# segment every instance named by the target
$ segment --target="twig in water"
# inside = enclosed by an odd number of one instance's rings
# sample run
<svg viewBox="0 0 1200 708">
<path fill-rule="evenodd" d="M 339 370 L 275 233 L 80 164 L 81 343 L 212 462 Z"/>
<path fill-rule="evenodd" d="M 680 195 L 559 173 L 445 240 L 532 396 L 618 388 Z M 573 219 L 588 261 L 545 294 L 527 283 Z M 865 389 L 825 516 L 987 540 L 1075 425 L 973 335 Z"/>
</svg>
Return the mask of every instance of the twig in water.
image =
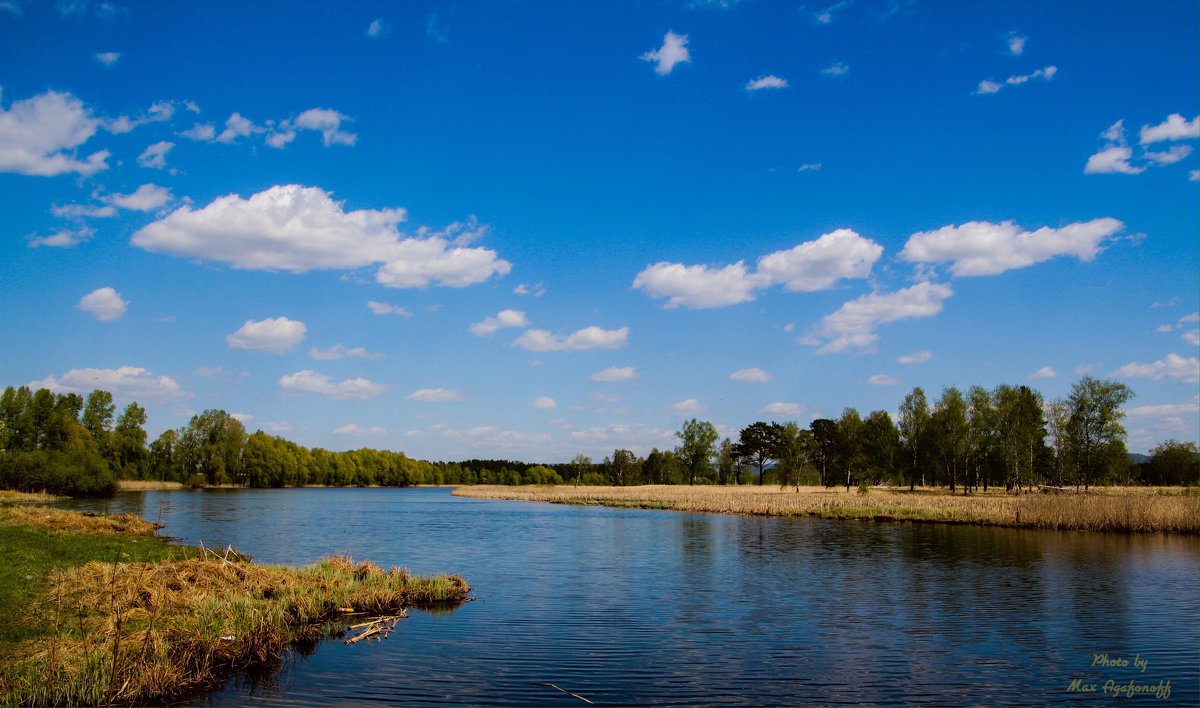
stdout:
<svg viewBox="0 0 1200 708">
<path fill-rule="evenodd" d="M 552 683 L 541 682 L 536 685 L 548 686 L 555 689 L 572 697 L 582 701 L 588 704 L 593 704 L 593 702 L 584 697 L 566 690 Z"/>
</svg>

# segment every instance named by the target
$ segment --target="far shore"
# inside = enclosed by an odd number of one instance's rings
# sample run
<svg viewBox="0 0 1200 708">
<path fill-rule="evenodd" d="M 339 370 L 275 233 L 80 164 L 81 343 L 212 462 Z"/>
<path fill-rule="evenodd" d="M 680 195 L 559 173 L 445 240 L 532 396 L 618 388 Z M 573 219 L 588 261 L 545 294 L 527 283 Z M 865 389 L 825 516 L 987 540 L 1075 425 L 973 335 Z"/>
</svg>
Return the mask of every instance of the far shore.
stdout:
<svg viewBox="0 0 1200 708">
<path fill-rule="evenodd" d="M 806 487 L 782 489 L 776 486 L 708 486 L 654 485 L 627 487 L 477 485 L 457 488 L 452 494 L 465 497 L 672 510 L 742 515 L 807 516 L 831 519 L 870 521 L 911 521 L 1039 529 L 1198 534 L 1200 530 L 1200 492 L 1194 488 L 1101 487 L 1078 493 L 1073 489 L 1048 493 L 1027 492 L 1019 495 L 994 488 L 986 493 L 952 494 L 945 488 L 872 488 L 864 495 L 857 489 Z"/>
</svg>

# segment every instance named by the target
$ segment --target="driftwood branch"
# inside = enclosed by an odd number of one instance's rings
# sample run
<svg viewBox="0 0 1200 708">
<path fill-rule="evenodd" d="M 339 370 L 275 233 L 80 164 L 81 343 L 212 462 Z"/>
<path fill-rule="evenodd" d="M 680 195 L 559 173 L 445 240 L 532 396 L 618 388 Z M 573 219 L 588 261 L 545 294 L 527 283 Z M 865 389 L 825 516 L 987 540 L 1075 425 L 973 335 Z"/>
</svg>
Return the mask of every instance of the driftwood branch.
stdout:
<svg viewBox="0 0 1200 708">
<path fill-rule="evenodd" d="M 593 702 L 584 697 L 566 690 L 552 683 L 544 682 L 540 682 L 539 685 L 550 687 L 588 704 L 593 704 Z"/>
</svg>

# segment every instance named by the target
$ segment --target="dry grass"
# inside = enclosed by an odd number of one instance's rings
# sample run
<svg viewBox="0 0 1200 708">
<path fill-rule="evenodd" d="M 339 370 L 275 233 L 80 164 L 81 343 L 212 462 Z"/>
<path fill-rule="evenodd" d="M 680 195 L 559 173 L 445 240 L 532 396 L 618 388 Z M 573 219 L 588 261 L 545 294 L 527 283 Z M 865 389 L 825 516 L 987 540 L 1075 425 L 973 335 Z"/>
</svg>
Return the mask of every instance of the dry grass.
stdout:
<svg viewBox="0 0 1200 708">
<path fill-rule="evenodd" d="M 164 490 L 179 490 L 184 488 L 184 485 L 178 482 L 173 482 L 149 480 L 117 480 L 118 491 L 141 491 Z"/>
<path fill-rule="evenodd" d="M 0 490 L 0 505 L 25 504 L 46 504 L 61 500 L 66 498 L 42 492 L 35 493 L 10 490 Z"/>
<path fill-rule="evenodd" d="M 653 485 L 633 487 L 529 486 L 523 487 L 489 486 L 462 487 L 452 492 L 458 496 L 577 504 L 666 509 L 731 514 L 795 516 L 883 521 L 905 520 L 1067 530 L 1198 533 L 1200 525 L 1200 496 L 1177 488 L 1104 488 L 1093 493 L 1029 494 L 1016 495 L 993 491 L 986 494 L 952 495 L 946 490 L 871 489 L 870 494 L 801 486 L 800 491 L 763 486 L 689 486 Z"/>
<path fill-rule="evenodd" d="M 154 536 L 160 525 L 145 520 L 133 514 L 101 515 L 75 512 L 37 506 L 35 507 L 12 507 L 0 510 L 0 523 L 15 524 L 22 524 L 59 534 L 117 534 L 135 536 Z"/>
<path fill-rule="evenodd" d="M 56 573 L 51 579 L 49 595 L 34 609 L 50 620 L 51 636 L 30 642 L 0 674 L 0 705 L 76 705 L 161 703 L 182 700 L 221 682 L 234 670 L 273 667 L 289 643 L 318 638 L 343 628 L 331 621 L 348 614 L 397 615 L 407 607 L 458 604 L 467 598 L 469 585 L 459 576 L 412 577 L 404 568 L 385 571 L 369 561 L 356 564 L 348 557 L 334 556 L 302 569 L 257 565 L 208 552 L 201 558 L 153 563 L 90 563 Z"/>
</svg>

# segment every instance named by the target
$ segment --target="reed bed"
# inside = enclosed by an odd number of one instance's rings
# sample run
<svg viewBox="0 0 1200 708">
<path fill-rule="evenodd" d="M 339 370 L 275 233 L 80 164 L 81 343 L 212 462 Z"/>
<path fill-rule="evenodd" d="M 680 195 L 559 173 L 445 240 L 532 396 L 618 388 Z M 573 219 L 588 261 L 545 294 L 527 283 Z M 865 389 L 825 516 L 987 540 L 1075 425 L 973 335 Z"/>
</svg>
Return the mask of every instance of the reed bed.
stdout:
<svg viewBox="0 0 1200 708">
<path fill-rule="evenodd" d="M 117 480 L 117 485 L 118 491 L 141 491 L 164 490 L 179 490 L 184 488 L 184 485 L 178 482 L 172 482 L 152 480 Z"/>
<path fill-rule="evenodd" d="M 164 703 L 184 700 L 220 683 L 233 672 L 253 668 L 273 668 L 289 643 L 314 640 L 342 629 L 336 620 L 351 615 L 400 615 L 405 608 L 455 605 L 467 599 L 469 585 L 459 576 L 414 577 L 401 567 L 386 571 L 372 563 L 335 555 L 303 568 L 261 566 L 206 550 L 202 557 L 153 563 L 91 563 L 57 572 L 50 579 L 48 594 L 34 608 L 51 626 L 50 636 L 25 643 L 0 673 L 0 705 L 80 705 Z"/>
<path fill-rule="evenodd" d="M 42 492 L 25 492 L 0 489 L 0 505 L 27 504 L 46 504 L 61 500 L 66 498 Z"/>
<path fill-rule="evenodd" d="M 998 492 L 952 495 L 947 490 L 874 488 L 867 494 L 801 486 L 800 491 L 763 486 L 691 486 L 653 485 L 633 487 L 517 486 L 479 486 L 458 488 L 452 493 L 458 496 L 576 504 L 665 509 L 730 514 L 786 516 L 810 516 L 834 519 L 886 521 L 917 521 L 1044 529 L 1176 533 L 1195 534 L 1200 532 L 1200 496 L 1177 489 L 1134 490 L 1130 488 L 1104 489 L 1093 493 L 1013 494 Z"/>
<path fill-rule="evenodd" d="M 133 536 L 154 536 L 161 525 L 146 520 L 133 514 L 101 515 L 75 512 L 39 506 L 14 506 L 0 509 L 0 523 L 22 524 L 58 534 L 115 534 Z"/>
</svg>

